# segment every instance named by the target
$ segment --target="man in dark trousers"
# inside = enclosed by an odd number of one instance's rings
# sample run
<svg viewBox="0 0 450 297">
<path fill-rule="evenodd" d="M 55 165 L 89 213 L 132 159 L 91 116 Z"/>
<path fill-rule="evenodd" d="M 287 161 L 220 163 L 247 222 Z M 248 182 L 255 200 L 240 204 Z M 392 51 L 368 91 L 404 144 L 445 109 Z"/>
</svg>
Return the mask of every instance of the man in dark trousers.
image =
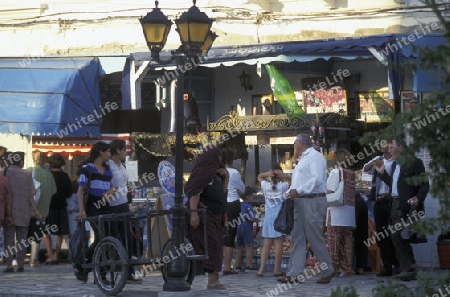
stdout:
<svg viewBox="0 0 450 297">
<path fill-rule="evenodd" d="M 393 159 L 388 151 L 388 142 L 383 140 L 381 142 L 380 151 L 384 154 L 380 156 L 377 156 L 363 166 L 363 172 L 368 172 L 373 174 L 373 179 L 371 195 L 373 195 L 372 199 L 375 200 L 373 211 L 375 222 L 376 232 L 379 234 L 385 234 L 383 232 L 387 229 L 390 223 L 390 212 L 391 200 L 389 190 L 390 192 L 390 187 L 385 182 L 381 181 L 379 174 L 374 168 L 374 164 L 382 161 L 384 165 L 384 169 L 388 174 L 392 174 L 392 165 L 395 160 Z M 390 236 L 381 236 L 377 243 L 380 250 L 383 266 L 383 270 L 377 274 L 378 277 L 391 276 L 393 275 L 392 266 L 398 266 L 398 262 Z"/>
<path fill-rule="evenodd" d="M 364 269 L 366 268 L 368 255 L 368 248 L 363 241 L 366 241 L 368 237 L 368 210 L 366 202 L 359 192 L 355 192 L 355 217 L 356 227 L 353 231 L 354 240 L 355 264 L 355 274 L 360 275 L 364 274 Z"/>
<path fill-rule="evenodd" d="M 400 156 L 402 151 L 407 148 L 406 143 L 402 140 L 393 140 L 389 145 L 389 152 L 395 161 L 392 165 L 392 173 L 390 174 L 384 170 L 384 165 L 382 160 L 374 164 L 375 168 L 380 174 L 380 179 L 390 186 L 390 195 L 392 199 L 390 217 L 391 221 L 389 225 L 396 226 L 394 231 L 390 235 L 400 266 L 400 272 L 396 277 L 407 282 L 416 276 L 416 266 L 413 251 L 410 243 L 405 240 L 400 236 L 401 232 L 397 228 L 398 224 L 405 228 L 405 222 L 409 222 L 408 215 L 412 206 L 419 212 L 424 210 L 424 201 L 429 191 L 429 184 L 428 180 L 424 181 L 417 185 L 412 185 L 408 178 L 417 177 L 424 173 L 425 169 L 422 161 L 415 157 L 411 163 L 401 166 L 396 162 Z"/>
</svg>

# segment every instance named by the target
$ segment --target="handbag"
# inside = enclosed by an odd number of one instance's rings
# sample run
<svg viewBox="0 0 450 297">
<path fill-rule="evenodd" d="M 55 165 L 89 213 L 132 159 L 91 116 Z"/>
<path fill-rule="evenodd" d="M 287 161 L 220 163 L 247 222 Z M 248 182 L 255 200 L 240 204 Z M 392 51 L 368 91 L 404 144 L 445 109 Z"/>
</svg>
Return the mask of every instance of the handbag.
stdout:
<svg viewBox="0 0 450 297">
<path fill-rule="evenodd" d="M 128 189 L 132 189 L 131 185 L 130 184 L 129 182 L 127 185 L 127 188 L 127 203 L 130 204 L 133 202 L 133 195 L 131 190 L 128 190 Z"/>
<path fill-rule="evenodd" d="M 37 243 L 39 243 L 42 239 L 44 235 L 45 231 L 44 232 L 45 227 L 45 223 L 39 219 L 35 217 L 31 217 L 29 223 L 27 234 L 27 238 L 32 240 Z"/>
<path fill-rule="evenodd" d="M 279 232 L 285 234 L 290 234 L 293 228 L 294 224 L 294 201 L 290 199 L 285 199 L 282 203 L 281 208 L 277 216 L 274 221 L 274 229 Z"/>
<path fill-rule="evenodd" d="M 341 169 L 339 169 L 339 175 L 340 181 L 337 189 L 335 192 L 326 194 L 327 200 L 327 205 L 328 207 L 333 206 L 342 206 L 344 201 L 343 197 L 344 191 L 344 186 L 343 173 Z"/>
</svg>

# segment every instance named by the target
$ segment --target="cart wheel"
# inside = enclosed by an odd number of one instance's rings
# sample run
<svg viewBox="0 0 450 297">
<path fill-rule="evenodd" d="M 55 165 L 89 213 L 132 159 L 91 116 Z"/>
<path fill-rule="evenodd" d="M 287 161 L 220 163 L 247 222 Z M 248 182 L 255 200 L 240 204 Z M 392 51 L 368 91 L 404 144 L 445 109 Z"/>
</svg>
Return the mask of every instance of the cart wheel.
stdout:
<svg viewBox="0 0 450 297">
<path fill-rule="evenodd" d="M 196 274 L 196 260 L 188 260 L 187 263 L 188 268 L 187 266 L 188 273 L 185 280 L 190 285 L 192 284 Z M 165 257 L 163 256 L 167 256 L 170 258 L 174 258 L 169 253 L 171 249 L 171 239 L 169 239 L 164 245 L 161 254 L 161 258 Z M 165 263 L 165 264 L 161 266 L 162 275 L 165 282 L 167 282 L 169 278 L 168 274 L 167 276 L 168 270 L 168 263 Z M 186 255 L 195 255 L 195 252 L 192 250 L 188 251 L 186 251 Z M 185 245 L 191 244 L 190 243 L 185 237 L 184 241 Z"/>
<path fill-rule="evenodd" d="M 127 261 L 128 259 L 127 253 L 121 242 L 117 239 L 112 237 L 104 237 L 97 245 L 94 252 L 92 263 L 97 264 L 94 268 L 94 278 L 99 288 L 104 294 L 114 296 L 121 292 L 127 281 L 128 273 L 129 273 L 127 264 L 112 264 L 114 265 L 107 264 L 113 261 Z"/>
</svg>

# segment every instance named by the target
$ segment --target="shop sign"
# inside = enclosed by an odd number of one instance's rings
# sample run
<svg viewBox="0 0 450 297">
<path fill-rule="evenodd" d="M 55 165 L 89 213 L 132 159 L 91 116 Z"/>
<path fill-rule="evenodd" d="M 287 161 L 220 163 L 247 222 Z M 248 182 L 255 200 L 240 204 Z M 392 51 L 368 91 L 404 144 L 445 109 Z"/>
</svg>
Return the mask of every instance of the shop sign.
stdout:
<svg viewBox="0 0 450 297">
<path fill-rule="evenodd" d="M 245 144 L 248 145 L 256 145 L 258 144 L 257 139 L 257 135 L 245 135 Z"/>
<path fill-rule="evenodd" d="M 401 91 L 401 96 L 400 94 L 401 100 L 401 112 L 404 113 L 410 113 L 413 109 L 417 107 L 417 106 L 420 102 L 420 97 L 419 99 L 415 92 L 411 91 Z"/>
<path fill-rule="evenodd" d="M 174 194 L 175 192 L 175 169 L 173 165 L 170 162 L 166 161 L 162 161 L 159 163 L 158 170 L 158 176 L 159 182 L 162 188 L 168 193 Z"/>
<path fill-rule="evenodd" d="M 292 136 L 294 137 L 271 137 L 269 143 L 272 145 L 288 144 L 293 145 L 296 139 L 296 136 Z"/>
<path fill-rule="evenodd" d="M 364 92 L 357 93 L 357 97 L 360 102 L 360 119 L 366 122 L 391 122 L 392 120 L 391 116 L 392 116 L 394 108 L 394 100 L 389 99 L 389 92 L 387 88 L 384 89 Z"/>
</svg>

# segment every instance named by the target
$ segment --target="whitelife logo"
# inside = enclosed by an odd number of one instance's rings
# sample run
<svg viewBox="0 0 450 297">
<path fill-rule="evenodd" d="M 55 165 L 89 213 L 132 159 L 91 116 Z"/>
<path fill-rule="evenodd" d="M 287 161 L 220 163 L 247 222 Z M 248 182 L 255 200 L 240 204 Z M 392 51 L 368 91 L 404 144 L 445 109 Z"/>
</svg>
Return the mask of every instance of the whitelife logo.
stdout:
<svg viewBox="0 0 450 297">
<path fill-rule="evenodd" d="M 414 34 L 411 34 L 406 37 L 404 35 L 400 40 L 396 37 L 396 43 L 391 44 L 391 43 L 387 45 L 383 50 L 382 48 L 380 54 L 386 58 L 389 54 L 399 50 L 399 47 L 402 48 L 422 38 L 426 35 L 433 33 L 430 31 L 439 29 L 440 27 L 438 23 L 434 22 L 435 23 L 428 24 L 425 26 L 420 25 L 420 28 L 414 30 Z"/>
<path fill-rule="evenodd" d="M 62 137 L 67 136 L 72 132 L 76 131 L 84 126 L 89 125 L 89 124 L 99 120 L 101 118 L 108 112 L 109 113 L 114 110 L 118 109 L 118 104 L 115 102 L 109 103 L 111 102 L 106 102 L 104 107 L 101 107 L 100 112 L 99 114 L 96 109 L 95 111 L 94 109 L 94 113 L 87 116 L 82 116 L 80 119 L 76 118 L 76 122 L 74 123 L 68 123 L 66 128 L 63 129 L 56 133 L 59 138 L 64 138 Z"/>
<path fill-rule="evenodd" d="M 407 227 L 421 219 L 425 214 L 423 211 L 413 211 L 411 215 L 408 214 L 407 217 L 408 222 L 405 221 L 404 218 L 401 218 L 401 222 L 397 223 L 394 225 L 389 225 L 387 230 L 384 226 L 383 228 L 384 230 L 376 233 L 371 237 L 366 240 L 363 241 L 366 246 L 368 247 L 372 245 L 373 244 L 375 244 L 382 239 L 384 239 L 390 236 L 390 235 L 402 230 L 403 228 Z M 414 221 L 411 219 L 414 218 Z"/>
</svg>

